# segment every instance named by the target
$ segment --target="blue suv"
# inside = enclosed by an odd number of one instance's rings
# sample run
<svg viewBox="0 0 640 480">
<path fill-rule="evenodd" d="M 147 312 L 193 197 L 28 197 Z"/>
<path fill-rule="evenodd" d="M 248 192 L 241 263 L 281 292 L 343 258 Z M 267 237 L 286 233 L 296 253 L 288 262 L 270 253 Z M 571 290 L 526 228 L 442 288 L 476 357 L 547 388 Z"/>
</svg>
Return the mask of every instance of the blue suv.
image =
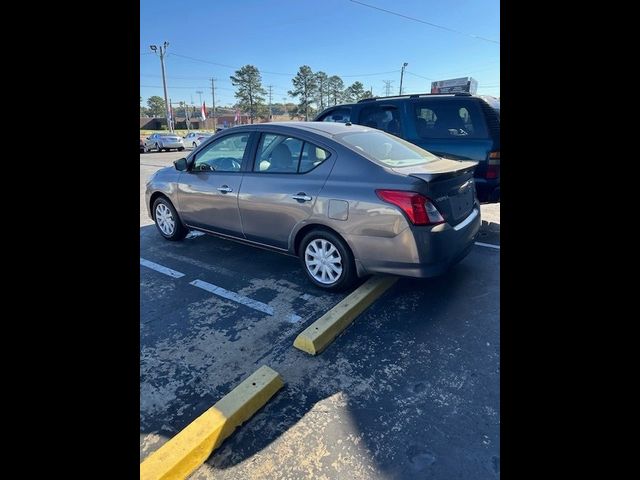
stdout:
<svg viewBox="0 0 640 480">
<path fill-rule="evenodd" d="M 316 121 L 338 122 L 345 123 L 350 122 L 379 129 L 402 138 L 440 156 L 458 160 L 473 160 L 479 162 L 474 174 L 478 197 L 481 202 L 500 202 L 500 102 L 490 97 L 473 96 L 467 92 L 454 94 L 418 94 L 388 97 L 379 97 L 363 99 L 357 103 L 332 106 L 324 110 L 316 117 Z"/>
</svg>

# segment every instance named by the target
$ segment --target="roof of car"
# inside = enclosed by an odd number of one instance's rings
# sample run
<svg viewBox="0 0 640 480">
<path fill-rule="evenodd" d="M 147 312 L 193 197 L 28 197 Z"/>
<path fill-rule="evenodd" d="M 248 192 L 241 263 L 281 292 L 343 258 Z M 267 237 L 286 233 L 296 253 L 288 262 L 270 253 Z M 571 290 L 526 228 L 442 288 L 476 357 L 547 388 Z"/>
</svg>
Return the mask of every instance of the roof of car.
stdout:
<svg viewBox="0 0 640 480">
<path fill-rule="evenodd" d="M 260 129 L 272 126 L 276 126 L 289 127 L 297 129 L 306 130 L 318 134 L 323 134 L 326 136 L 331 136 L 342 133 L 357 131 L 366 131 L 372 128 L 350 123 L 322 122 L 311 121 L 307 122 L 299 121 L 292 121 L 290 122 L 272 122 L 242 126 L 245 127 L 256 127 Z"/>
</svg>

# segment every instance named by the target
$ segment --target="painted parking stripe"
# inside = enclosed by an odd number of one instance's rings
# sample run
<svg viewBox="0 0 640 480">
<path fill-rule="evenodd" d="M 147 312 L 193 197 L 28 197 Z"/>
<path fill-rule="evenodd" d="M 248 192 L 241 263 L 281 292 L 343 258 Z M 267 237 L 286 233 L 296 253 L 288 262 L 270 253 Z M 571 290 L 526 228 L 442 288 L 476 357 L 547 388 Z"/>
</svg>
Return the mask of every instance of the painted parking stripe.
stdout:
<svg viewBox="0 0 640 480">
<path fill-rule="evenodd" d="M 498 249 L 499 251 L 500 247 L 499 245 L 489 244 L 481 242 L 475 242 L 475 244 L 480 246 L 497 249 Z"/>
<path fill-rule="evenodd" d="M 231 300 L 269 315 L 275 314 L 273 308 L 268 305 L 241 295 L 210 283 L 200 280 L 193 280 L 190 284 L 214 294 L 223 298 Z"/>
<path fill-rule="evenodd" d="M 169 268 L 150 261 L 142 258 L 140 258 L 140 265 L 141 265 L 174 278 L 180 278 L 186 275 L 185 274 Z"/>
</svg>

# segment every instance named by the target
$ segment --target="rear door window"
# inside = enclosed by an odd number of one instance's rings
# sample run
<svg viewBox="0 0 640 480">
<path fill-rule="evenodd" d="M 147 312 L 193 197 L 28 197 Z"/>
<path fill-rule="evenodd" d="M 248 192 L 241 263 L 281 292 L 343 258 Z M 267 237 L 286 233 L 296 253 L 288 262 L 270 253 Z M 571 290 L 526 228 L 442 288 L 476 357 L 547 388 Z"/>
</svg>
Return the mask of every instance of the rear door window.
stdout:
<svg viewBox="0 0 640 480">
<path fill-rule="evenodd" d="M 397 107 L 392 106 L 375 105 L 363 108 L 360 113 L 358 124 L 382 130 L 397 136 L 401 136 L 401 125 L 400 114 Z"/>
<path fill-rule="evenodd" d="M 350 115 L 351 111 L 350 108 L 344 108 L 340 108 L 334 109 L 328 112 L 321 117 L 318 121 L 345 123 L 350 121 Z"/>
<path fill-rule="evenodd" d="M 329 158 L 329 152 L 308 142 L 292 137 L 268 133 L 262 135 L 258 148 L 258 153 L 255 160 L 253 171 L 263 173 L 307 173 Z"/>
<path fill-rule="evenodd" d="M 416 102 L 414 108 L 416 130 L 419 138 L 488 138 L 486 123 L 482 112 L 476 102 L 452 99 L 447 101 L 437 100 L 426 100 Z"/>
</svg>

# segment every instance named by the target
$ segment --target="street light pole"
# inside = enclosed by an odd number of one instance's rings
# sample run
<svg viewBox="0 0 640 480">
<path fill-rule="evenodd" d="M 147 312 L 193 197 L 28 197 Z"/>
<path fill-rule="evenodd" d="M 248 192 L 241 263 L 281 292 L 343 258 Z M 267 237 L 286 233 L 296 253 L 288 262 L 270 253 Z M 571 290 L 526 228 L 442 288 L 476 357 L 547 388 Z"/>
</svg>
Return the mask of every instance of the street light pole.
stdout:
<svg viewBox="0 0 640 480">
<path fill-rule="evenodd" d="M 401 75 L 399 91 L 399 95 L 403 95 L 402 94 L 403 75 L 405 67 L 409 64 L 406 62 L 404 62 L 401 71 Z"/>
<path fill-rule="evenodd" d="M 165 41 L 162 45 L 158 46 L 154 45 L 151 45 L 150 48 L 153 52 L 158 53 L 160 58 L 162 74 L 164 96 L 166 111 L 166 119 L 169 130 L 173 133 L 173 128 L 170 121 L 170 107 L 168 102 L 168 98 L 166 82 L 165 70 L 164 57 L 166 53 L 166 50 L 169 45 L 169 43 Z"/>
</svg>

